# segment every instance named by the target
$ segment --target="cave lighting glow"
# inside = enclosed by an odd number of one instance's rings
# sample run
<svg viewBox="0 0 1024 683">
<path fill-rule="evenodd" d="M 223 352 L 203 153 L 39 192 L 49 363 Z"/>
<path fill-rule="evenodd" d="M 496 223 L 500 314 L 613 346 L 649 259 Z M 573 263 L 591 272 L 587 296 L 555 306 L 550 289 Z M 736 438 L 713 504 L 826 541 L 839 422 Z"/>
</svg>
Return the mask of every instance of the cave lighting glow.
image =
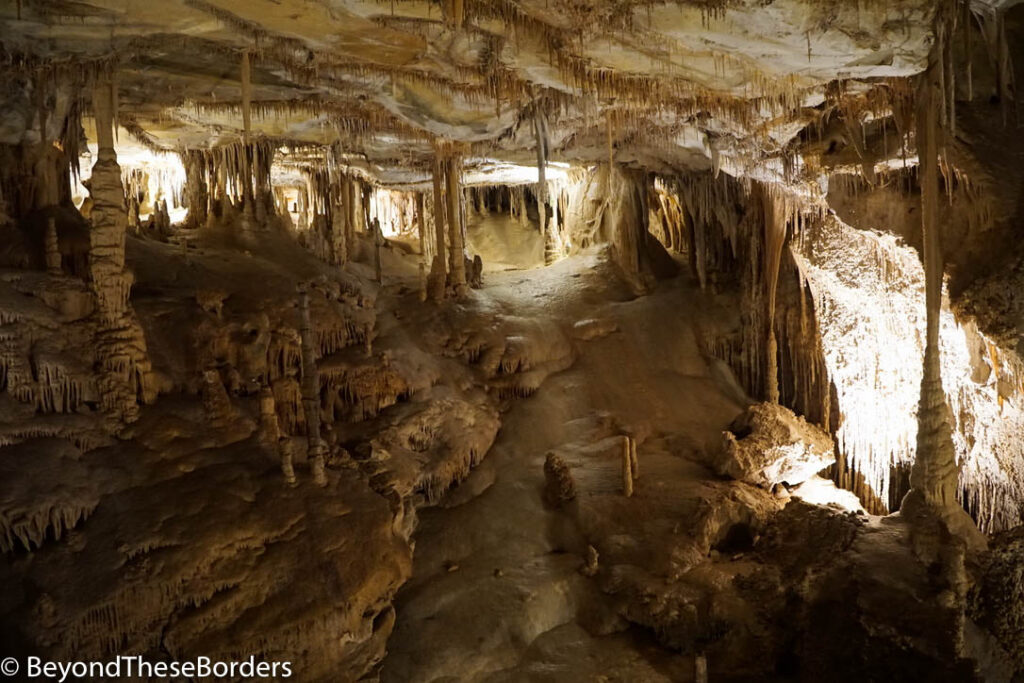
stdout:
<svg viewBox="0 0 1024 683">
<path fill-rule="evenodd" d="M 147 220 L 152 213 L 154 201 L 166 200 L 171 222 L 178 223 L 184 220 L 188 210 L 181 206 L 181 198 L 186 179 L 185 170 L 179 155 L 173 152 L 157 153 L 146 147 L 130 142 L 133 138 L 123 129 L 119 129 L 115 147 L 118 162 L 124 177 L 135 169 L 148 175 L 146 201 L 140 208 L 140 220 Z M 95 140 L 88 144 L 89 153 L 79 156 L 81 182 L 90 179 L 98 150 Z M 72 196 L 79 208 L 89 192 L 78 179 L 71 175 Z"/>
</svg>

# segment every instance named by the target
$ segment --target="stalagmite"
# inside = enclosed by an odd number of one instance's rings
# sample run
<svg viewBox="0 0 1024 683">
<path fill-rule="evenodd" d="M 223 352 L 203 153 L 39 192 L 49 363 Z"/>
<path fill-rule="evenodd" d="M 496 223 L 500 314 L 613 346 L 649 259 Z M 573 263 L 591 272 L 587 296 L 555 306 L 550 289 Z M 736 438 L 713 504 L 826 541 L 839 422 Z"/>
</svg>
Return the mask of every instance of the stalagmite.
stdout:
<svg viewBox="0 0 1024 683">
<path fill-rule="evenodd" d="M 59 245 L 55 219 L 51 217 L 47 219 L 47 224 L 45 236 L 45 255 L 47 272 L 52 275 L 60 275 L 62 272 L 62 260 Z"/>
<path fill-rule="evenodd" d="M 545 485 L 545 500 L 551 506 L 557 508 L 562 506 L 576 498 L 576 487 L 570 469 L 563 459 L 554 453 L 547 453 L 544 465 Z"/>
<path fill-rule="evenodd" d="M 378 218 L 374 217 L 372 221 L 372 234 L 374 249 L 374 259 L 375 279 L 378 284 L 382 284 L 383 280 L 382 269 L 382 256 L 381 251 L 385 241 L 381 226 Z"/>
<path fill-rule="evenodd" d="M 215 427 L 224 427 L 231 422 L 235 414 L 226 390 L 217 369 L 208 369 L 203 372 L 203 387 L 202 392 L 203 406 L 207 417 Z"/>
<path fill-rule="evenodd" d="M 632 497 L 634 488 L 633 467 L 633 459 L 632 455 L 633 451 L 632 438 L 624 435 L 622 444 L 621 457 L 622 490 L 625 497 Z"/>
<path fill-rule="evenodd" d="M 308 286 L 301 286 L 299 292 L 299 304 L 301 320 L 300 336 L 301 340 L 302 380 L 302 402 L 306 425 L 309 462 L 315 484 L 325 486 L 327 482 L 325 467 L 325 445 L 322 440 L 320 432 L 320 381 L 316 363 L 314 346 L 315 342 L 310 311 Z"/>
<path fill-rule="evenodd" d="M 417 235 L 420 257 L 420 263 L 421 269 L 426 262 L 427 232 L 425 212 L 425 201 L 423 192 L 418 192 L 415 196 L 415 220 L 417 228 Z"/>
<path fill-rule="evenodd" d="M 260 390 L 259 399 L 259 438 L 265 444 L 276 449 L 278 441 L 281 437 L 281 433 L 273 393 L 269 386 L 265 386 Z"/>
<path fill-rule="evenodd" d="M 915 524 L 914 548 L 918 555 L 937 563 L 958 604 L 966 600 L 966 582 L 962 544 L 948 544 L 932 525 L 931 520 L 938 519 L 946 529 L 973 551 L 983 551 L 986 541 L 957 499 L 959 472 L 951 425 L 952 416 L 943 385 L 940 337 L 944 263 L 939 218 L 939 149 L 945 145 L 937 111 L 943 103 L 942 72 L 942 27 L 945 23 L 940 12 L 940 41 L 931 53 L 928 68 L 918 84 L 916 111 L 916 135 L 920 167 L 918 175 L 921 189 L 921 223 L 923 235 L 922 259 L 924 267 L 926 332 L 918 416 L 917 450 L 910 474 L 910 490 L 902 502 L 901 513 Z"/>
<path fill-rule="evenodd" d="M 585 576 L 590 577 L 596 576 L 599 570 L 599 554 L 596 548 L 592 545 L 588 545 L 586 551 L 584 563 L 580 568 L 580 573 Z"/>
<path fill-rule="evenodd" d="M 630 450 L 629 451 L 630 468 L 631 480 L 636 481 L 639 477 L 639 468 L 637 450 L 637 443 L 635 439 L 636 438 L 628 437 Z"/>
<path fill-rule="evenodd" d="M 694 683 L 708 683 L 709 679 L 708 674 L 708 665 L 706 656 L 702 653 L 696 655 L 694 659 Z"/>
<path fill-rule="evenodd" d="M 294 453 L 295 447 L 293 441 L 286 437 L 281 437 L 278 441 L 277 446 L 283 478 L 288 486 L 296 486 L 297 480 L 294 469 Z"/>
</svg>

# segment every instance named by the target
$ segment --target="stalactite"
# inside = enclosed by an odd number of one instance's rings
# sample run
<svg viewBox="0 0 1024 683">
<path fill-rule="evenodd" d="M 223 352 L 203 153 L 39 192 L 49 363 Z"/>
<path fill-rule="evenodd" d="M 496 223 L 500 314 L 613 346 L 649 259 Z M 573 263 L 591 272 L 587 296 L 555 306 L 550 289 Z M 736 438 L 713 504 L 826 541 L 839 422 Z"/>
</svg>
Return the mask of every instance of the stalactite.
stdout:
<svg viewBox="0 0 1024 683">
<path fill-rule="evenodd" d="M 33 514 L 12 520 L 5 515 L 0 515 L 0 552 L 7 553 L 20 547 L 30 551 L 40 548 L 49 537 L 58 540 L 88 518 L 97 506 L 95 502 L 77 504 L 67 504 L 34 510 Z"/>
<path fill-rule="evenodd" d="M 770 189 L 762 189 L 764 217 L 764 240 L 765 250 L 764 277 L 767 338 L 765 351 L 766 357 L 767 398 L 770 402 L 779 403 L 778 371 L 778 349 L 775 331 L 775 317 L 778 280 L 783 248 L 787 233 L 787 222 L 793 210 L 786 197 Z"/>
<path fill-rule="evenodd" d="M 961 4 L 962 10 L 962 14 L 960 22 L 960 26 L 963 36 L 963 49 L 966 61 L 965 65 L 966 95 L 968 102 L 974 100 L 973 85 L 973 17 L 969 0 L 964 0 Z"/>
<path fill-rule="evenodd" d="M 243 129 L 243 140 L 240 151 L 241 163 L 241 172 L 243 211 L 243 229 L 252 229 L 255 218 L 252 182 L 251 153 L 250 145 L 251 135 L 251 100 L 252 96 L 250 55 L 249 50 L 242 50 L 240 71 Z"/>
</svg>

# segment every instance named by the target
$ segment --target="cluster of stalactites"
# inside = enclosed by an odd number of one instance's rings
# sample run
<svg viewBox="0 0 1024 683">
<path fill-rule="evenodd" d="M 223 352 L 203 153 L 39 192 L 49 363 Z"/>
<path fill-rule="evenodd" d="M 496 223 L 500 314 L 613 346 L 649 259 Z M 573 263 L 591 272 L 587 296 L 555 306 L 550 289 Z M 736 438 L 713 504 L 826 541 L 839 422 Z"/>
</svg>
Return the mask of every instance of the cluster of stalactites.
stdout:
<svg viewBox="0 0 1024 683">
<path fill-rule="evenodd" d="M 241 224 L 245 229 L 259 229 L 268 227 L 278 211 L 271 179 L 271 171 L 278 145 L 273 140 L 259 139 L 248 143 L 240 142 L 208 149 L 188 149 L 180 153 L 186 174 L 186 180 L 180 203 L 189 209 L 185 224 L 189 228 L 212 227 L 219 221 L 226 224 L 239 213 L 242 217 Z"/>
<path fill-rule="evenodd" d="M 330 156 L 327 163 L 301 169 L 306 184 L 297 188 L 297 218 L 296 225 L 300 241 L 322 260 L 340 266 L 354 258 L 357 245 L 357 235 L 368 232 L 371 221 L 371 207 L 375 189 L 359 176 Z"/>
<path fill-rule="evenodd" d="M 938 128 L 943 138 L 938 141 L 940 171 L 949 194 L 966 171 L 955 166 L 947 152 L 957 133 L 957 100 L 971 102 L 975 97 L 974 60 L 978 45 L 988 57 L 993 76 L 992 95 L 1000 104 L 1005 125 L 1009 119 L 1014 99 L 1015 78 L 1005 24 L 1005 9 L 974 4 L 966 0 L 954 0 L 940 4 L 934 25 L 935 101 Z M 815 148 L 825 149 L 832 136 L 839 135 L 853 148 L 860 162 L 859 175 L 871 185 L 878 183 L 876 174 L 904 170 L 918 163 L 914 157 L 917 141 L 916 107 L 918 91 L 915 78 L 889 78 L 862 92 L 850 92 L 846 80 L 837 80 L 827 85 L 824 113 L 815 119 L 807 131 L 809 135 L 817 134 L 818 143 L 805 150 L 805 159 L 815 156 Z M 902 165 L 894 169 L 888 162 L 895 154 L 902 159 Z"/>
<path fill-rule="evenodd" d="M 41 69 L 24 79 L 24 86 L 32 98 L 32 118 L 27 124 L 28 130 L 18 145 L 4 146 L 0 168 L 0 222 L 9 219 L 18 220 L 36 210 L 46 210 L 71 201 L 71 180 L 79 177 L 79 154 L 86 147 L 81 121 L 84 109 L 82 82 L 62 73 Z"/>
<path fill-rule="evenodd" d="M 752 394 L 790 406 L 829 430 L 832 420 L 831 394 L 806 279 L 800 274 L 800 262 L 792 257 L 788 244 L 801 240 L 809 227 L 821 221 L 826 213 L 819 202 L 796 196 L 777 185 L 702 174 L 660 181 L 655 188 L 666 239 L 679 240 L 677 249 L 686 253 L 692 274 L 703 289 L 715 291 L 740 285 L 742 326 L 738 337 L 707 338 L 702 340 L 710 354 L 721 358 L 733 368 L 744 387 Z"/>
<path fill-rule="evenodd" d="M 446 295 L 463 296 L 468 290 L 466 241 L 467 215 L 462 173 L 464 148 L 458 144 L 438 139 L 435 143 L 435 157 L 432 175 L 433 194 L 432 192 L 435 241 L 432 260 L 426 281 L 424 295 L 435 301 L 443 299 Z"/>
</svg>

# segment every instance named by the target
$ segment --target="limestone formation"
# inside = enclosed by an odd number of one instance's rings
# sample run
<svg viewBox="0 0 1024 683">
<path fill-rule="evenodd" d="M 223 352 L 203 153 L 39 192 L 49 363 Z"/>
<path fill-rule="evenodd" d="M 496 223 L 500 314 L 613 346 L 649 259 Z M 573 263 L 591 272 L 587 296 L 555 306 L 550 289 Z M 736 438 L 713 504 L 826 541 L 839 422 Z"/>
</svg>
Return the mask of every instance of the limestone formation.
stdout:
<svg viewBox="0 0 1024 683">
<path fill-rule="evenodd" d="M 633 438 L 624 435 L 622 445 L 621 462 L 622 484 L 622 491 L 624 496 L 628 498 L 633 495 L 634 487 L 634 465 L 635 459 Z"/>
<path fill-rule="evenodd" d="M 219 373 L 216 369 L 208 369 L 203 372 L 203 387 L 202 391 L 203 407 L 207 417 L 215 427 L 223 427 L 230 423 L 234 417 L 235 413 Z"/>
<path fill-rule="evenodd" d="M 309 305 L 309 293 L 304 285 L 299 292 L 299 305 L 301 321 L 300 335 L 301 345 L 302 406 L 305 419 L 307 447 L 307 456 L 315 483 L 320 486 L 325 486 L 327 482 L 324 461 L 326 449 L 321 437 L 320 428 L 320 409 L 319 388 L 320 382 L 314 347 L 313 329 Z"/>
<path fill-rule="evenodd" d="M 45 237 L 46 265 L 47 271 L 52 275 L 60 275 L 62 272 L 62 265 L 55 220 L 51 218 L 47 222 L 47 227 Z"/>
<path fill-rule="evenodd" d="M 281 435 L 274 397 L 272 391 L 269 387 L 265 386 L 260 390 L 259 397 L 259 432 L 260 440 L 264 443 L 276 447 Z"/>
<path fill-rule="evenodd" d="M 831 438 L 819 428 L 807 423 L 805 419 L 776 404 L 761 403 L 752 405 L 723 432 L 721 446 L 712 456 L 712 464 L 718 473 L 771 490 L 778 484 L 798 485 L 834 463 L 834 445 Z"/>
<path fill-rule="evenodd" d="M 545 487 L 545 499 L 550 506 L 559 507 L 573 500 L 576 496 L 575 486 L 569 466 L 555 453 L 547 453 L 544 465 Z"/>
<path fill-rule="evenodd" d="M 1024 4 L 1010 0 L 680 0 L 674 3 L 457 0 L 400 3 L 198 0 L 163 2 L 0 2 L 0 558 L 2 658 L 106 662 L 131 654 L 149 661 L 289 662 L 294 681 L 346 681 L 1015 681 L 1024 678 L 1021 526 L 1024 521 L 1024 241 L 1024 139 L 1017 124 L 1024 56 Z"/>
<path fill-rule="evenodd" d="M 586 552 L 585 561 L 580 571 L 584 576 L 591 577 L 596 576 L 599 570 L 599 553 L 593 545 L 588 545 Z"/>
</svg>

